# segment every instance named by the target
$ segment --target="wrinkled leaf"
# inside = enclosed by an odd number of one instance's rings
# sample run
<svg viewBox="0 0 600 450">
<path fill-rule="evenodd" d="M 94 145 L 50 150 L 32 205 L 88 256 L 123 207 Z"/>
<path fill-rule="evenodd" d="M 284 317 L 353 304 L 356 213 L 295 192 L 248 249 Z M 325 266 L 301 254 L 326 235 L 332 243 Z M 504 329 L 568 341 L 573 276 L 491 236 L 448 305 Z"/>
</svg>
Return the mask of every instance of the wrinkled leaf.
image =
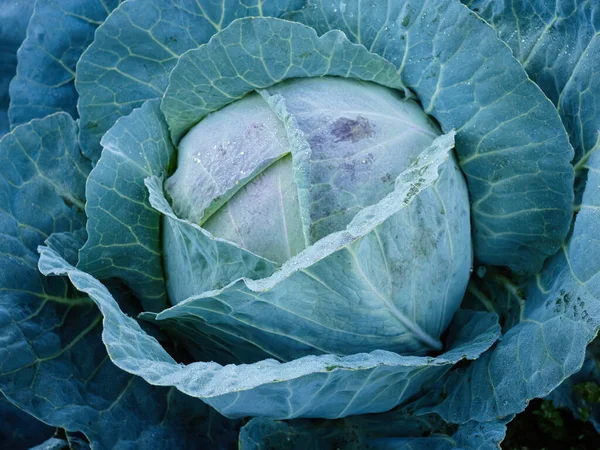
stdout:
<svg viewBox="0 0 600 450">
<path fill-rule="evenodd" d="M 550 393 L 548 397 L 557 408 L 568 408 L 575 417 L 583 421 L 590 421 L 600 434 L 600 339 L 596 338 L 588 347 L 584 363 L 580 371 L 573 375 L 562 383 L 559 387 Z"/>
<path fill-rule="evenodd" d="M 433 409 L 448 421 L 488 420 L 522 411 L 530 399 L 546 396 L 567 378 L 579 371 L 584 361 L 586 345 L 595 337 L 600 327 L 600 242 L 598 238 L 600 234 L 600 154 L 595 153 L 585 162 L 588 169 L 587 187 L 583 196 L 581 209 L 575 220 L 571 238 L 558 254 L 550 259 L 541 273 L 529 281 L 525 287 L 525 306 L 519 323 L 511 328 L 497 345 L 465 370 L 457 371 L 448 379 L 444 388 L 447 396 L 443 403 Z"/>
<path fill-rule="evenodd" d="M 467 0 L 463 2 L 497 29 L 499 37 L 506 42 L 532 79 L 556 106 L 575 150 L 575 162 L 578 169 L 585 163 L 585 158 L 600 147 L 600 74 L 596 68 L 600 57 L 600 8 L 597 2 L 588 0 L 577 1 L 559 0 L 548 2 L 529 0 L 519 2 L 499 0 Z"/>
<path fill-rule="evenodd" d="M 34 6 L 35 0 L 23 0 L 19 1 L 8 1 L 4 2 L 0 11 L 0 138 L 9 131 L 8 111 L 10 99 L 9 96 L 9 84 L 15 75 L 17 64 L 17 51 L 23 40 L 26 36 L 26 29 Z"/>
<path fill-rule="evenodd" d="M 16 76 L 10 84 L 10 104 L 9 115 L 11 127 L 25 123 L 35 118 L 40 118 L 53 113 L 63 111 L 76 118 L 77 93 L 74 84 L 76 64 L 82 53 L 93 40 L 95 30 L 106 18 L 111 11 L 119 4 L 120 0 L 36 0 L 32 17 L 27 28 L 27 37 L 19 50 Z"/>
<path fill-rule="evenodd" d="M 84 235 L 85 218 L 83 211 L 85 182 L 89 172 L 89 162 L 78 152 L 76 123 L 66 113 L 58 113 L 17 127 L 0 141 L 0 264 L 0 333 L 3 345 L 0 351 L 0 389 L 13 403 L 44 422 L 55 426 L 83 432 L 98 449 L 112 449 L 125 442 L 143 448 L 193 448 L 197 445 L 210 447 L 227 446 L 235 436 L 237 423 L 224 420 L 204 404 L 171 388 L 157 388 L 113 365 L 101 340 L 102 317 L 90 298 L 75 291 L 65 278 L 45 278 L 38 270 L 37 246 L 46 241 L 54 250 L 73 262 Z M 112 292 L 129 308 L 136 304 L 131 297 L 113 286 Z"/>
<path fill-rule="evenodd" d="M 160 216 L 149 204 L 147 191 L 144 185 L 144 179 L 149 176 L 162 176 L 168 169 L 175 151 L 169 140 L 167 128 L 156 101 L 149 101 L 127 117 L 118 121 L 102 139 L 103 151 L 102 156 L 92 171 L 87 181 L 87 202 L 86 206 L 88 239 L 80 253 L 79 268 L 101 279 L 118 278 L 124 280 L 141 299 L 144 309 L 151 311 L 161 311 L 167 304 L 161 259 Z"/>
</svg>

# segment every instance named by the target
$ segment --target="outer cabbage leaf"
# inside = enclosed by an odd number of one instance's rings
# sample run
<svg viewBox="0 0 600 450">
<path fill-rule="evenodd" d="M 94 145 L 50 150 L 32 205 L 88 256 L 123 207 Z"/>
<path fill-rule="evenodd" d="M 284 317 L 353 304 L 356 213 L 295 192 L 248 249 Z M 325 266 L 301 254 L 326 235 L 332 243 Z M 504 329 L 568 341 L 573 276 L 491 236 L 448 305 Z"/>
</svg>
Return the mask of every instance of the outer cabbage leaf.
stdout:
<svg viewBox="0 0 600 450">
<path fill-rule="evenodd" d="M 556 252 L 568 231 L 572 215 L 573 187 L 573 172 L 570 162 L 573 152 L 556 111 L 538 87 L 531 81 L 505 45 L 496 36 L 493 29 L 462 5 L 454 0 L 430 1 L 398 1 L 359 3 L 318 0 L 299 12 L 286 16 L 315 28 L 320 35 L 334 29 L 343 31 L 353 41 L 364 45 L 371 51 L 379 54 L 395 65 L 402 80 L 416 93 L 426 112 L 435 117 L 445 132 L 453 128 L 457 130 L 456 149 L 461 167 L 469 185 L 475 254 L 481 262 L 492 265 L 505 265 L 518 272 L 537 273 L 546 258 Z"/>
<path fill-rule="evenodd" d="M 286 363 L 268 360 L 249 365 L 229 365 L 224 367 L 216 363 L 197 362 L 183 366 L 176 363 L 155 339 L 144 333 L 135 320 L 123 314 L 108 290 L 91 276 L 72 267 L 51 249 L 43 248 L 39 266 L 44 274 L 67 275 L 78 289 L 89 294 L 105 316 L 103 338 L 113 362 L 126 371 L 139 375 L 152 384 L 174 386 L 187 394 L 200 398 L 228 417 L 258 415 L 279 418 L 310 417 L 341 417 L 347 415 L 388 410 L 416 393 L 426 384 L 436 380 L 459 360 L 476 358 L 494 342 L 500 332 L 494 316 L 484 313 L 458 313 L 449 338 L 449 351 L 435 358 L 402 356 L 383 351 L 341 357 L 332 355 L 309 356 Z M 446 158 L 447 147 L 442 147 L 407 172 L 409 179 L 417 172 L 423 183 L 428 183 L 437 176 L 438 167 Z M 398 189 L 410 198 L 416 192 L 410 192 L 410 183 L 400 183 Z M 359 218 L 346 232 L 332 238 L 348 238 L 355 226 L 361 223 Z M 365 226 L 375 218 L 366 213 L 362 219 Z M 383 213 L 372 211 L 376 216 Z"/>
<path fill-rule="evenodd" d="M 19 408 L 7 400 L 4 396 L 0 395 L 0 444 L 3 448 L 10 449 L 15 449 L 32 447 L 44 441 L 54 434 L 55 428 L 49 426 L 41 422 L 37 419 Z"/>
<path fill-rule="evenodd" d="M 568 408 L 574 416 L 583 421 L 590 421 L 600 434 L 600 339 L 595 339 L 588 347 L 586 353 L 586 357 L 581 370 L 563 382 L 560 386 L 550 393 L 549 398 L 557 408 Z"/>
<path fill-rule="evenodd" d="M 193 448 L 197 445 L 217 446 L 228 442 L 235 433 L 238 423 L 223 420 L 203 403 L 182 394 L 173 388 L 155 388 L 140 378 L 124 372 L 111 363 L 101 339 L 101 316 L 91 300 L 75 291 L 65 278 L 46 278 L 38 272 L 36 247 L 44 242 L 72 262 L 76 260 L 85 221 L 83 210 L 85 183 L 90 169 L 89 162 L 78 152 L 76 123 L 66 113 L 58 113 L 17 127 L 0 141 L 0 264 L 0 332 L 3 344 L 0 354 L 0 390 L 11 402 L 46 423 L 72 430 L 82 431 L 97 448 L 160 447 Z M 132 305 L 134 300 L 120 290 L 112 289 L 124 305 Z"/>
<path fill-rule="evenodd" d="M 40 269 L 43 273 L 57 275 L 66 274 L 78 289 L 89 294 L 95 301 L 105 316 L 103 338 L 113 362 L 126 371 L 140 376 L 152 384 L 174 386 L 188 395 L 200 398 L 227 417 L 260 416 L 278 418 L 313 417 L 336 418 L 348 415 L 388 410 L 419 392 L 423 385 L 436 381 L 454 364 L 464 358 L 475 359 L 495 341 L 499 332 L 494 316 L 486 313 L 470 313 L 458 314 L 454 332 L 453 348 L 438 357 L 404 357 L 390 352 L 380 351 L 343 357 L 329 355 L 305 357 L 283 364 L 273 360 L 266 360 L 255 364 L 222 366 L 216 363 L 197 362 L 186 365 L 177 364 L 154 338 L 145 333 L 136 321 L 122 312 L 108 290 L 91 276 L 74 268 L 51 249 L 41 248 Z"/>
<path fill-rule="evenodd" d="M 11 235 L 20 241 L 28 249 L 33 250 L 53 232 L 74 231 L 82 227 L 85 222 L 83 211 L 85 192 L 85 182 L 90 170 L 89 161 L 80 154 L 77 142 L 77 125 L 67 114 L 57 113 L 46 118 L 18 127 L 0 140 L 0 187 L 2 194 L 0 198 L 0 213 L 5 215 L 2 230 L 6 237 Z"/>
<path fill-rule="evenodd" d="M 571 375 L 579 371 L 584 361 L 586 345 L 596 336 L 600 327 L 600 232 L 600 153 L 594 153 L 587 160 L 584 167 L 588 170 L 587 186 L 583 195 L 581 208 L 576 217 L 569 242 L 563 246 L 561 251 L 549 260 L 542 272 L 528 282 L 525 287 L 525 306 L 519 323 L 510 329 L 493 349 L 485 354 L 467 369 L 456 372 L 449 377 L 444 387 L 446 399 L 441 405 L 432 409 L 448 420 L 459 422 L 471 420 L 484 421 L 522 411 L 530 399 L 545 396 Z"/>
<path fill-rule="evenodd" d="M 505 423 L 499 421 L 482 424 L 474 422 L 470 422 L 459 427 L 448 425 L 435 414 L 415 417 L 409 410 L 402 409 L 382 414 L 366 416 L 355 416 L 333 421 L 322 421 L 301 419 L 285 422 L 262 418 L 253 418 L 240 431 L 239 446 L 240 450 L 265 450 L 270 449 L 293 450 L 327 450 L 333 448 L 342 448 L 348 450 L 370 449 L 375 450 L 421 450 L 432 449 L 441 450 L 457 448 L 487 450 L 498 449 L 506 433 Z"/>
<path fill-rule="evenodd" d="M 538 1 L 464 0 L 462 1 L 495 27 L 499 36 L 508 44 L 531 78 L 544 92 L 556 106 L 575 150 L 576 168 L 580 168 L 588 155 L 600 147 L 599 135 L 600 125 L 600 74 L 597 69 L 597 63 L 600 59 L 600 6 L 597 2 L 589 0 L 576 1 L 570 0 Z"/>
<path fill-rule="evenodd" d="M 77 95 L 74 84 L 76 63 L 87 46 L 92 42 L 96 28 L 103 22 L 111 11 L 119 4 L 120 0 L 37 0 L 27 31 L 27 36 L 18 53 L 17 73 L 10 85 L 10 103 L 9 116 L 11 127 L 25 123 L 35 118 L 42 118 L 46 115 L 61 111 L 67 112 L 73 117 L 77 117 Z"/>
<path fill-rule="evenodd" d="M 597 238 L 598 182 L 599 162 L 594 152 L 598 147 L 599 116 L 594 113 L 600 93 L 600 84 L 591 67 L 598 58 L 598 8 L 589 2 L 516 2 L 476 1 L 469 4 L 497 28 L 499 35 L 508 42 L 517 58 L 522 61 L 529 74 L 542 88 L 557 106 L 576 150 L 579 199 L 578 211 L 569 241 L 562 246 L 562 251 L 550 260 L 544 270 L 525 284 L 523 298 L 516 301 L 525 307 L 521 313 L 521 322 L 509 331 L 495 349 L 475 364 L 466 376 L 472 380 L 469 387 L 464 381 L 452 388 L 448 399 L 439 409 L 445 417 L 461 421 L 476 417 L 490 417 L 522 410 L 529 399 L 544 396 L 570 376 L 579 371 L 584 360 L 585 346 L 596 334 L 600 326 L 597 277 L 600 266 Z M 521 378 L 514 379 L 514 367 L 519 367 Z M 464 402 L 461 408 L 456 402 L 460 399 Z M 519 297 L 519 292 L 514 292 L 514 297 Z M 556 396 L 562 396 L 560 389 Z M 481 401 L 490 398 L 494 401 Z"/>
<path fill-rule="evenodd" d="M 32 12 L 35 0 L 12 1 L 8 0 L 3 5 L 0 15 L 0 137 L 9 131 L 8 111 L 10 99 L 9 96 L 9 84 L 15 73 L 17 65 L 17 50 L 25 38 L 27 25 Z"/>
<path fill-rule="evenodd" d="M 100 139 L 116 121 L 120 117 L 127 115 L 146 100 L 162 97 L 169 73 L 184 52 L 207 42 L 215 34 L 236 18 L 250 16 L 277 16 L 303 6 L 305 0 L 277 0 L 266 2 L 259 0 L 130 0 L 120 5 L 97 30 L 94 41 L 83 54 L 77 66 L 76 87 L 80 95 L 78 107 L 81 118 L 81 129 L 80 138 L 83 152 L 96 162 L 100 155 Z"/>
<path fill-rule="evenodd" d="M 151 175 L 161 176 L 167 172 L 175 151 L 170 142 L 167 129 L 156 101 L 150 101 L 127 117 L 119 120 L 102 138 L 103 151 L 102 156 L 92 171 L 87 182 L 87 202 L 86 207 L 88 240 L 80 252 L 79 268 L 101 279 L 118 278 L 124 280 L 141 299 L 144 309 L 150 311 L 159 311 L 167 306 L 167 302 L 161 258 L 160 225 L 160 216 L 149 204 L 147 191 L 144 185 L 144 179 Z"/>
</svg>

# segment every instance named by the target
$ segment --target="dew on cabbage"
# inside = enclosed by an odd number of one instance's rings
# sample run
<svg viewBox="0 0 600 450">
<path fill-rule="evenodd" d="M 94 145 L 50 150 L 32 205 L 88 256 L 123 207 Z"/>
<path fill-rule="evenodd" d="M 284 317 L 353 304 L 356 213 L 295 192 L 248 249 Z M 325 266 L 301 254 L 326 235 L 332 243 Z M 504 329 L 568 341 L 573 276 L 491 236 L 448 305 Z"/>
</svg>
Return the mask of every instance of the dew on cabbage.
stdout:
<svg viewBox="0 0 600 450">
<path fill-rule="evenodd" d="M 201 226 L 217 237 L 224 239 L 280 265 L 327 235 L 344 229 L 359 211 L 380 201 L 395 188 L 396 177 L 410 166 L 441 132 L 416 101 L 404 97 L 402 93 L 373 83 L 332 77 L 289 80 L 259 92 L 254 92 L 208 116 L 188 132 L 179 145 L 177 169 L 164 185 L 177 215 Z M 392 226 L 385 223 L 378 225 L 376 235 L 383 256 L 390 247 L 403 256 L 382 265 L 388 272 L 376 276 L 382 296 L 391 298 L 396 307 L 417 323 L 421 317 L 428 317 L 420 326 L 430 335 L 439 337 L 449 323 L 462 298 L 469 276 L 472 259 L 469 217 L 469 202 L 465 181 L 453 156 L 435 185 L 418 194 L 409 206 L 397 214 Z M 366 258 L 382 258 L 376 255 L 360 254 Z"/>
</svg>

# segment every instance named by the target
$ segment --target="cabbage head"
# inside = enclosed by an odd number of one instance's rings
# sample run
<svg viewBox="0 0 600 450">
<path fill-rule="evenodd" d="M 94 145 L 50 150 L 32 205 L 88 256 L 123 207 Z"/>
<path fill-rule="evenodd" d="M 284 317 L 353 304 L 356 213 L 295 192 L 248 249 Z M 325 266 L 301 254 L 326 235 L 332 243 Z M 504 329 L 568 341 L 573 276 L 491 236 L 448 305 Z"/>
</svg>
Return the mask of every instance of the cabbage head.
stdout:
<svg viewBox="0 0 600 450">
<path fill-rule="evenodd" d="M 499 448 L 509 422 L 534 399 L 545 398 L 599 427 L 594 403 L 580 391 L 600 381 L 594 340 L 600 328 L 600 162 L 600 75 L 600 8 L 594 1 L 412 0 L 363 1 L 335 0 L 8 0 L 7 13 L 0 12 L 0 41 L 8 54 L 1 66 L 0 167 L 0 414 L 7 419 L 0 440 L 6 448 L 76 448 L 354 449 Z"/>
</svg>

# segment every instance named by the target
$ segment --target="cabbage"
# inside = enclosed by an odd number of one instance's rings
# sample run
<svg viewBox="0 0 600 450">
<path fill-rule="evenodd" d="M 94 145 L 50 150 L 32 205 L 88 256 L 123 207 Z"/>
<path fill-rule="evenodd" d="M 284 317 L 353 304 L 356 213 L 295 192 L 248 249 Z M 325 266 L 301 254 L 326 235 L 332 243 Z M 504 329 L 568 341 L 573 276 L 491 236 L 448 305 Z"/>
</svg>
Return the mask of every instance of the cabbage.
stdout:
<svg viewBox="0 0 600 450">
<path fill-rule="evenodd" d="M 0 128 L 0 271 L 0 407 L 8 425 L 0 433 L 3 447 L 25 448 L 50 438 L 53 426 L 64 429 L 43 446 L 110 448 L 499 448 L 508 424 L 532 399 L 545 398 L 598 426 L 594 401 L 600 309 L 599 180 L 600 79 L 593 63 L 600 58 L 598 9 L 593 2 L 506 2 L 498 0 L 390 0 L 386 2 L 215 0 L 38 0 L 34 3 L 10 0 L 7 14 L 0 13 L 0 40 L 8 55 L 2 69 L 7 126 Z M 39 433 L 25 433 L 39 423 Z"/>
</svg>

